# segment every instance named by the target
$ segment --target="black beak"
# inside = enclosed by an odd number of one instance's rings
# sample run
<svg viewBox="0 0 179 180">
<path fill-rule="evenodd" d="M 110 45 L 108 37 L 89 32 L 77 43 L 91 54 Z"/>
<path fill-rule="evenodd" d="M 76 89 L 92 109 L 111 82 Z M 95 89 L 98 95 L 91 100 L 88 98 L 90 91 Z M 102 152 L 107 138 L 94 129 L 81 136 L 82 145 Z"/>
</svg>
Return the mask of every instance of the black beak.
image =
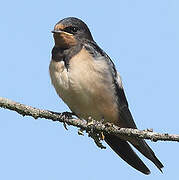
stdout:
<svg viewBox="0 0 179 180">
<path fill-rule="evenodd" d="M 50 32 L 55 33 L 59 33 L 64 32 L 60 30 L 56 31 L 58 30 L 54 30 Z"/>
</svg>

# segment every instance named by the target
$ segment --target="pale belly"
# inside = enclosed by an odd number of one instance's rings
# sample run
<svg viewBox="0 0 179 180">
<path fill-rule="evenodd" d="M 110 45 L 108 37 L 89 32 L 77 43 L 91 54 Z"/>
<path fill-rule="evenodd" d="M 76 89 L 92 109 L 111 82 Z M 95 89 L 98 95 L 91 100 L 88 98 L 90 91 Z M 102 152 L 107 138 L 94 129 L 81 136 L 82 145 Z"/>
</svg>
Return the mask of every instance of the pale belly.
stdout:
<svg viewBox="0 0 179 180">
<path fill-rule="evenodd" d="M 118 111 L 117 100 L 115 96 L 114 97 L 115 92 L 111 77 L 106 68 L 104 64 L 95 64 L 95 66 L 90 62 L 82 61 L 78 61 L 78 57 L 70 61 L 70 66 L 68 71 L 64 66 L 64 62 L 62 61 L 59 62 L 51 61 L 49 71 L 50 69 L 50 74 L 53 86 L 55 87 L 57 93 L 73 112 L 81 118 L 86 119 L 91 117 L 98 121 L 102 120 L 114 123 L 118 118 Z"/>
</svg>

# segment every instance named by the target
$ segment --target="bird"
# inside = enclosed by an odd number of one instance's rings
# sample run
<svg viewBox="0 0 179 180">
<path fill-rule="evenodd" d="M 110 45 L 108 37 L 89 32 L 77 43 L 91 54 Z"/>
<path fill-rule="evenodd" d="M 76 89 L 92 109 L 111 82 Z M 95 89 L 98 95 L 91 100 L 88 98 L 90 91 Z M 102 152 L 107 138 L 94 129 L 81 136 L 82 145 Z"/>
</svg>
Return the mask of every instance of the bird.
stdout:
<svg viewBox="0 0 179 180">
<path fill-rule="evenodd" d="M 66 103 L 71 111 L 78 117 L 86 120 L 90 117 L 100 122 L 107 123 L 111 123 L 122 128 L 130 128 L 137 129 L 137 127 L 130 111 L 120 75 L 117 71 L 115 65 L 111 59 L 96 43 L 87 25 L 81 19 L 74 17 L 68 17 L 61 20 L 55 25 L 53 30 L 54 46 L 52 50 L 52 55 L 49 67 L 49 73 L 51 78 L 51 82 L 60 98 Z M 142 173 L 147 175 L 150 174 L 150 170 L 133 150 L 134 147 L 147 158 L 155 164 L 158 169 L 162 172 L 163 165 L 149 146 L 143 139 L 137 138 L 129 140 L 125 140 L 116 136 L 108 134 L 104 134 L 104 141 L 110 146 L 114 152 L 131 166 Z"/>
</svg>

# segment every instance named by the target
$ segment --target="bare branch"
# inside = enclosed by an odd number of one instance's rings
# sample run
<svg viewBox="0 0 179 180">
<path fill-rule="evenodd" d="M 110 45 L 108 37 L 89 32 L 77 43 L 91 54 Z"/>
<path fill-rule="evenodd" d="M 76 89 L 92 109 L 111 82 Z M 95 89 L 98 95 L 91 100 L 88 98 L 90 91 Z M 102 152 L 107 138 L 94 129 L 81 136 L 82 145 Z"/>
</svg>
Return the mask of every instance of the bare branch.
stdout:
<svg viewBox="0 0 179 180">
<path fill-rule="evenodd" d="M 0 97 L 0 107 L 14 111 L 24 116 L 30 116 L 35 118 L 35 119 L 39 118 L 43 118 L 48 119 L 53 121 L 57 121 L 70 125 L 78 127 L 81 129 L 85 130 L 88 132 L 92 129 L 94 130 L 92 131 L 99 133 L 101 132 L 110 134 L 118 136 L 124 138 L 132 138 L 136 137 L 144 139 L 149 139 L 152 141 L 156 141 L 160 140 L 165 141 L 175 141 L 179 142 L 179 135 L 175 134 L 171 134 L 165 133 L 162 134 L 153 132 L 150 130 L 141 130 L 126 128 L 120 128 L 116 126 L 108 124 L 107 125 L 97 122 L 92 125 L 88 126 L 88 124 L 83 120 L 74 118 L 72 113 L 68 112 L 62 113 L 58 113 L 46 110 L 43 110 L 29 106 L 15 102 L 11 100 L 4 98 Z"/>
</svg>

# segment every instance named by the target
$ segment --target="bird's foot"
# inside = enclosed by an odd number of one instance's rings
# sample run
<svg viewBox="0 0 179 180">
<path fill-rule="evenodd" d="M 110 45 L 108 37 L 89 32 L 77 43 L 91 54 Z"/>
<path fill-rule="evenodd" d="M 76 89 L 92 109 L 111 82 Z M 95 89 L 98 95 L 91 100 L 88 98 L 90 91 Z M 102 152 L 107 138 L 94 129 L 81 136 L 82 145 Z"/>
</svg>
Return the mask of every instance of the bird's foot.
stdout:
<svg viewBox="0 0 179 180">
<path fill-rule="evenodd" d="M 61 119 L 63 120 L 73 118 L 71 117 L 75 114 L 68 112 L 65 112 L 61 113 Z M 63 127 L 64 125 L 65 130 L 68 130 L 67 125 L 69 124 L 65 122 L 63 122 Z"/>
<path fill-rule="evenodd" d="M 68 118 L 69 119 L 70 117 L 71 119 L 74 114 L 70 112 L 64 112 L 62 113 L 61 114 L 61 118 L 65 119 Z"/>
<path fill-rule="evenodd" d="M 80 135 L 84 136 L 84 129 L 80 128 L 78 131 L 78 135 Z"/>
</svg>

